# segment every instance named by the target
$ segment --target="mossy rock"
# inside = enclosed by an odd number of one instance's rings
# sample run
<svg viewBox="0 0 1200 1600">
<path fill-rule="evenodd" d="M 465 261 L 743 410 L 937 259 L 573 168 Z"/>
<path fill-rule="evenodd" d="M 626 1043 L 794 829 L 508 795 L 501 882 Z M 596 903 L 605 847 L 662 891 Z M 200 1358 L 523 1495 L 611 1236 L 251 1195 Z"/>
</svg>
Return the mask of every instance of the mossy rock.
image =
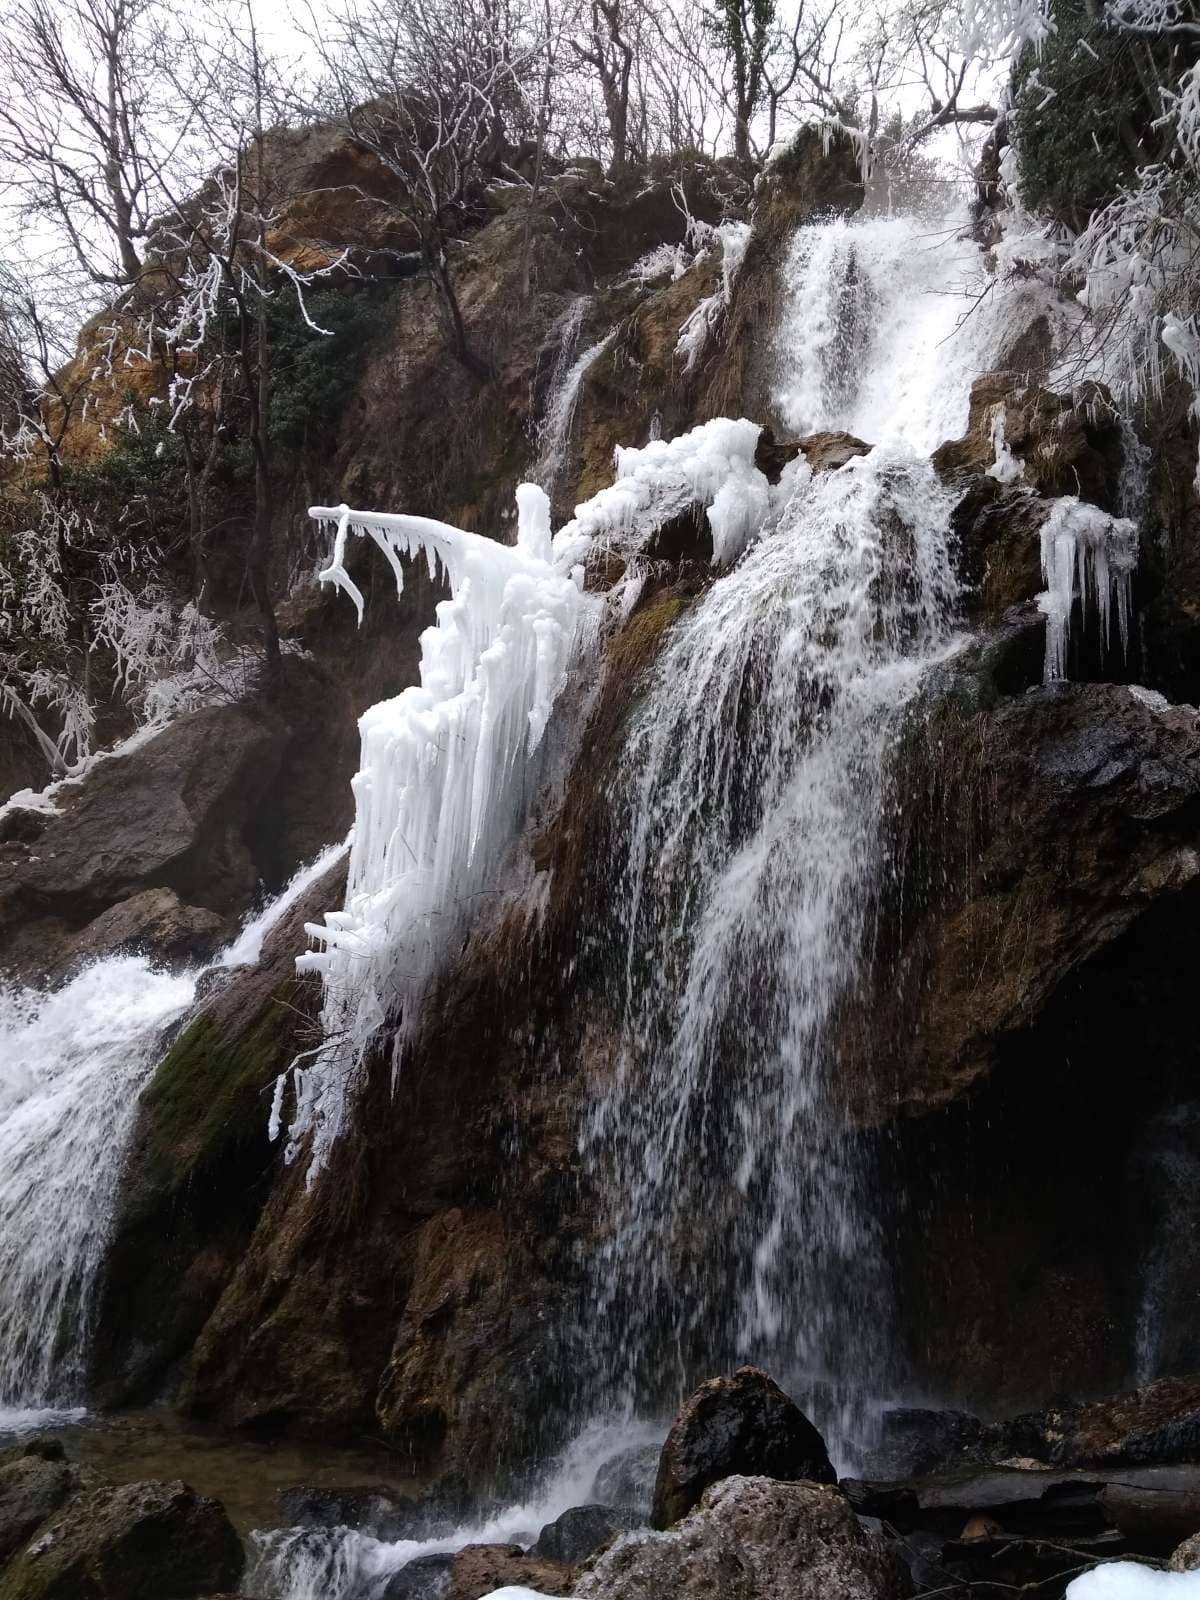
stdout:
<svg viewBox="0 0 1200 1600">
<path fill-rule="evenodd" d="M 288 1011 L 298 997 L 296 983 L 287 983 L 272 991 L 247 1023 L 233 1031 L 215 1013 L 203 1012 L 183 1030 L 159 1066 L 142 1097 L 143 1124 L 146 1132 L 146 1154 L 154 1180 L 174 1189 L 185 1185 L 201 1166 L 219 1162 L 232 1148 L 257 1136 L 256 1122 L 265 1122 L 264 1092 L 287 1066 L 297 1050 Z"/>
</svg>

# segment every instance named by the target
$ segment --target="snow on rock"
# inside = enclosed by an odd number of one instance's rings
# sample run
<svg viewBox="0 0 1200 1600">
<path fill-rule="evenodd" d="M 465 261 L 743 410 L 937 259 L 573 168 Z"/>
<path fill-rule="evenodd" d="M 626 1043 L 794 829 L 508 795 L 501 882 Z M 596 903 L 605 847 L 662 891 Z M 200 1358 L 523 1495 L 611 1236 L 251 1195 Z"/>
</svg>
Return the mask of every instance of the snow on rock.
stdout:
<svg viewBox="0 0 1200 1600">
<path fill-rule="evenodd" d="M 1044 678 L 1047 683 L 1062 680 L 1066 675 L 1072 606 L 1079 599 L 1085 620 L 1091 603 L 1098 607 L 1102 641 L 1110 639 L 1112 602 L 1115 597 L 1121 648 L 1127 651 L 1132 577 L 1138 554 L 1138 531 L 1134 521 L 1112 516 L 1070 495 L 1057 500 L 1041 531 L 1042 572 L 1047 588 L 1037 603 L 1047 618 Z"/>
<path fill-rule="evenodd" d="M 1164 1572 L 1129 1561 L 1116 1561 L 1099 1566 L 1073 1580 L 1067 1587 L 1065 1600 L 1200 1600 L 1200 1571 L 1180 1572 Z"/>
<path fill-rule="evenodd" d="M 564 1600 L 564 1597 L 549 1596 L 540 1591 L 536 1591 L 522 1586 L 506 1586 L 500 1589 L 493 1590 L 481 1600 Z"/>
<path fill-rule="evenodd" d="M 753 460 L 761 427 L 745 419 L 715 418 L 671 440 L 655 440 L 640 448 L 618 448 L 615 453 L 616 482 L 576 509 L 575 516 L 554 538 L 556 555 L 582 559 L 595 542 L 635 552 L 664 521 L 696 504 L 705 505 L 713 537 L 714 563 L 726 566 L 735 560 L 761 528 L 769 510 L 769 485 Z"/>
<path fill-rule="evenodd" d="M 763 525 L 770 507 L 769 485 L 753 461 L 760 427 L 746 420 L 715 419 L 678 438 L 615 452 L 617 481 L 590 500 L 552 537 L 548 496 L 533 483 L 518 487 L 518 541 L 511 547 L 427 518 L 317 507 L 310 514 L 336 531 L 330 561 L 319 577 L 345 590 L 362 616 L 364 599 L 345 567 L 349 537 L 369 537 L 382 549 L 402 590 L 404 558 L 424 554 L 432 577 L 444 572 L 453 597 L 437 605 L 437 624 L 421 636 L 420 683 L 369 709 L 360 720 L 361 762 L 353 784 L 356 812 L 345 906 L 306 928 L 319 948 L 298 958 L 298 970 L 322 973 L 324 1042 L 278 1081 L 271 1117 L 272 1131 L 279 1131 L 287 1083 L 296 1100 L 287 1149 L 291 1160 L 312 1135 L 310 1178 L 319 1169 L 338 1132 L 367 1046 L 385 1020 L 395 1024 L 394 1063 L 414 1031 L 425 989 L 469 924 L 481 899 L 498 892 L 504 856 L 520 831 L 538 776 L 536 763 L 544 732 L 576 651 L 602 614 L 604 601 L 583 591 L 583 562 L 596 545 L 636 553 L 665 519 L 698 504 L 708 510 L 716 564 L 732 562 Z"/>
</svg>

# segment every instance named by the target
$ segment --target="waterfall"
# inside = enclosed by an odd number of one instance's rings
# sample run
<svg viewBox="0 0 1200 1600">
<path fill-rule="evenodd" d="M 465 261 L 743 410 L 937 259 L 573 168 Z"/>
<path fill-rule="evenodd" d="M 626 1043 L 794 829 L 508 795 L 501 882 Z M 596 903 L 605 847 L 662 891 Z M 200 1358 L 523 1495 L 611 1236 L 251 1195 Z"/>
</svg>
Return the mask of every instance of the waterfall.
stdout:
<svg viewBox="0 0 1200 1600">
<path fill-rule="evenodd" d="M 92 962 L 54 992 L 0 983 L 0 1427 L 6 1430 L 47 1420 L 46 1412 L 78 1408 L 83 1396 L 87 1349 L 100 1270 L 116 1204 L 124 1155 L 136 1116 L 138 1096 L 160 1059 L 163 1031 L 184 1017 L 194 1000 L 199 970 L 163 971 L 142 956 L 118 955 Z M 257 962 L 265 935 L 346 848 L 340 844 L 297 873 L 282 893 L 253 917 L 217 962 L 229 968 Z"/>
<path fill-rule="evenodd" d="M 537 436 L 537 459 L 531 475 L 553 500 L 560 489 L 566 469 L 572 428 L 581 385 L 588 370 L 613 341 L 616 330 L 611 331 L 576 355 L 577 345 L 584 320 L 593 303 L 589 296 L 578 296 L 551 330 L 551 338 L 557 341 L 557 353 L 549 384 L 547 405 Z"/>
<path fill-rule="evenodd" d="M 869 1389 L 880 1379 L 882 1277 L 860 1159 L 839 1112 L 837 1031 L 854 999 L 881 861 L 878 828 L 884 756 L 900 710 L 949 641 L 955 591 L 947 550 L 949 498 L 928 463 L 899 448 L 881 450 L 817 479 L 802 468 L 771 528 L 676 626 L 628 739 L 611 801 L 619 819 L 612 867 L 614 1004 L 622 1020 L 616 1066 L 591 1107 L 583 1145 L 599 1188 L 615 1198 L 596 1265 L 588 1337 L 615 1330 L 604 1385 L 633 1410 L 667 1400 L 703 1366 L 752 1357 L 802 1388 L 823 1377 Z"/>
<path fill-rule="evenodd" d="M 53 994 L 13 987 L 0 988 L 0 1409 L 0 1420 L 11 1426 L 9 1411 L 69 1406 L 79 1402 L 95 1284 L 113 1211 L 122 1156 L 136 1110 L 136 1096 L 156 1060 L 156 1045 L 163 1029 L 184 1014 L 193 999 L 195 975 L 155 971 L 144 958 L 127 956 L 96 962 Z"/>
</svg>

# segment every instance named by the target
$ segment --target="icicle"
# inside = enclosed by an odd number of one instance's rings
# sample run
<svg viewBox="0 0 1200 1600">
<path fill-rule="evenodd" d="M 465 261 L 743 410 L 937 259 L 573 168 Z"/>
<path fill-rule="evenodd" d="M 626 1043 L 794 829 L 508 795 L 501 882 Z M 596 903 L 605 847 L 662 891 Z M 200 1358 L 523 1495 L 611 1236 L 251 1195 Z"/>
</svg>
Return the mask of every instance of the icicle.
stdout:
<svg viewBox="0 0 1200 1600">
<path fill-rule="evenodd" d="M 751 229 L 747 223 L 729 222 L 712 231 L 721 249 L 722 280 L 718 289 L 698 304 L 681 328 L 675 353 L 683 358 L 684 373 L 693 371 L 709 340 L 728 310 L 732 300 L 733 289 L 748 247 Z"/>
<path fill-rule="evenodd" d="M 1072 607 L 1078 598 L 1085 623 L 1091 602 L 1098 609 L 1102 649 L 1112 632 L 1111 607 L 1115 596 L 1118 632 L 1123 652 L 1128 651 L 1131 580 L 1137 559 L 1138 537 L 1137 524 L 1126 518 L 1116 518 L 1072 496 L 1058 499 L 1041 530 L 1042 577 L 1047 587 L 1037 603 L 1047 618 L 1044 677 L 1047 684 L 1066 678 Z"/>
<path fill-rule="evenodd" d="M 321 578 L 346 590 L 361 614 L 361 595 L 346 573 L 348 537 L 369 536 L 388 557 L 401 589 L 404 560 L 424 552 L 432 570 L 444 571 L 452 592 L 421 639 L 420 684 L 368 710 L 360 720 L 362 755 L 354 786 L 356 818 L 345 907 L 306 927 L 318 948 L 298 958 L 298 971 L 320 971 L 324 980 L 324 1044 L 293 1075 L 297 1108 L 289 1131 L 289 1160 L 313 1134 L 311 1174 L 318 1170 L 343 1121 L 348 1090 L 369 1042 L 386 1019 L 395 1023 L 397 1053 L 416 1026 L 425 989 L 468 925 L 479 897 L 496 891 L 503 855 L 522 826 L 527 798 L 537 779 L 536 756 L 579 639 L 604 602 L 584 593 L 582 564 L 594 546 L 614 546 L 632 555 L 664 519 L 694 507 L 708 510 L 716 564 L 731 563 L 763 526 L 770 504 L 769 487 L 753 461 L 760 428 L 745 420 L 716 419 L 677 439 L 616 451 L 618 482 L 576 509 L 576 517 L 552 537 L 548 497 L 536 484 L 518 488 L 518 540 L 513 547 L 425 518 L 315 506 L 310 515 L 335 529 L 333 551 Z M 625 585 L 613 604 L 623 605 L 632 589 Z"/>
<path fill-rule="evenodd" d="M 991 433 L 994 456 L 993 464 L 987 469 L 988 475 L 1004 485 L 1024 478 L 1025 464 L 1013 455 L 1005 437 L 1006 421 L 1006 407 L 1002 403 L 994 409 Z"/>
</svg>

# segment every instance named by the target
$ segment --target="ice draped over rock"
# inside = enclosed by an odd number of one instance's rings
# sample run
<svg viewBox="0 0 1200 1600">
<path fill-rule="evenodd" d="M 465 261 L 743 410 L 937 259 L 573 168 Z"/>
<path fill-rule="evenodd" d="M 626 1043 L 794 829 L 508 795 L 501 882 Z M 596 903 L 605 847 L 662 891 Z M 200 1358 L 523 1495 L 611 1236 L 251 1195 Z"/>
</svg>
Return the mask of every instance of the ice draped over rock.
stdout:
<svg viewBox="0 0 1200 1600">
<path fill-rule="evenodd" d="M 345 566 L 350 535 L 369 537 L 382 550 L 401 590 L 404 559 L 424 555 L 431 577 L 445 576 L 452 595 L 437 606 L 437 623 L 421 636 L 420 683 L 371 708 L 360 720 L 362 756 L 354 787 L 356 813 L 345 906 L 306 928 L 320 948 L 298 958 L 300 971 L 319 971 L 324 979 L 323 1044 L 289 1070 L 297 1107 L 290 1125 L 289 1158 L 312 1136 L 310 1173 L 319 1169 L 342 1126 L 351 1088 L 367 1047 L 385 1021 L 393 1024 L 393 1061 L 413 1035 L 425 990 L 477 912 L 479 900 L 500 890 L 504 857 L 519 832 L 536 782 L 543 734 L 576 655 L 595 634 L 605 603 L 584 591 L 582 562 L 596 549 L 635 552 L 663 521 L 694 506 L 706 509 L 717 564 L 733 561 L 763 523 L 771 498 L 766 480 L 753 462 L 760 427 L 745 420 L 716 419 L 679 438 L 616 451 L 616 482 L 589 501 L 553 536 L 546 492 L 528 482 L 517 489 L 518 529 L 514 546 L 422 517 L 315 507 L 312 516 L 335 530 L 331 561 L 319 576 L 345 590 L 362 616 L 363 598 Z M 286 1082 L 279 1080 L 272 1115 L 273 1134 L 280 1130 Z"/>
<path fill-rule="evenodd" d="M 1044 679 L 1049 682 L 1065 679 L 1073 607 L 1078 600 L 1085 624 L 1090 606 L 1095 606 L 1099 616 L 1101 649 L 1108 645 L 1112 630 L 1112 610 L 1115 603 L 1118 634 L 1123 652 L 1128 650 L 1132 576 L 1138 555 L 1138 528 L 1133 520 L 1113 516 L 1070 495 L 1056 501 L 1041 530 L 1041 561 L 1046 590 L 1039 598 L 1039 607 L 1047 617 Z"/>
</svg>

